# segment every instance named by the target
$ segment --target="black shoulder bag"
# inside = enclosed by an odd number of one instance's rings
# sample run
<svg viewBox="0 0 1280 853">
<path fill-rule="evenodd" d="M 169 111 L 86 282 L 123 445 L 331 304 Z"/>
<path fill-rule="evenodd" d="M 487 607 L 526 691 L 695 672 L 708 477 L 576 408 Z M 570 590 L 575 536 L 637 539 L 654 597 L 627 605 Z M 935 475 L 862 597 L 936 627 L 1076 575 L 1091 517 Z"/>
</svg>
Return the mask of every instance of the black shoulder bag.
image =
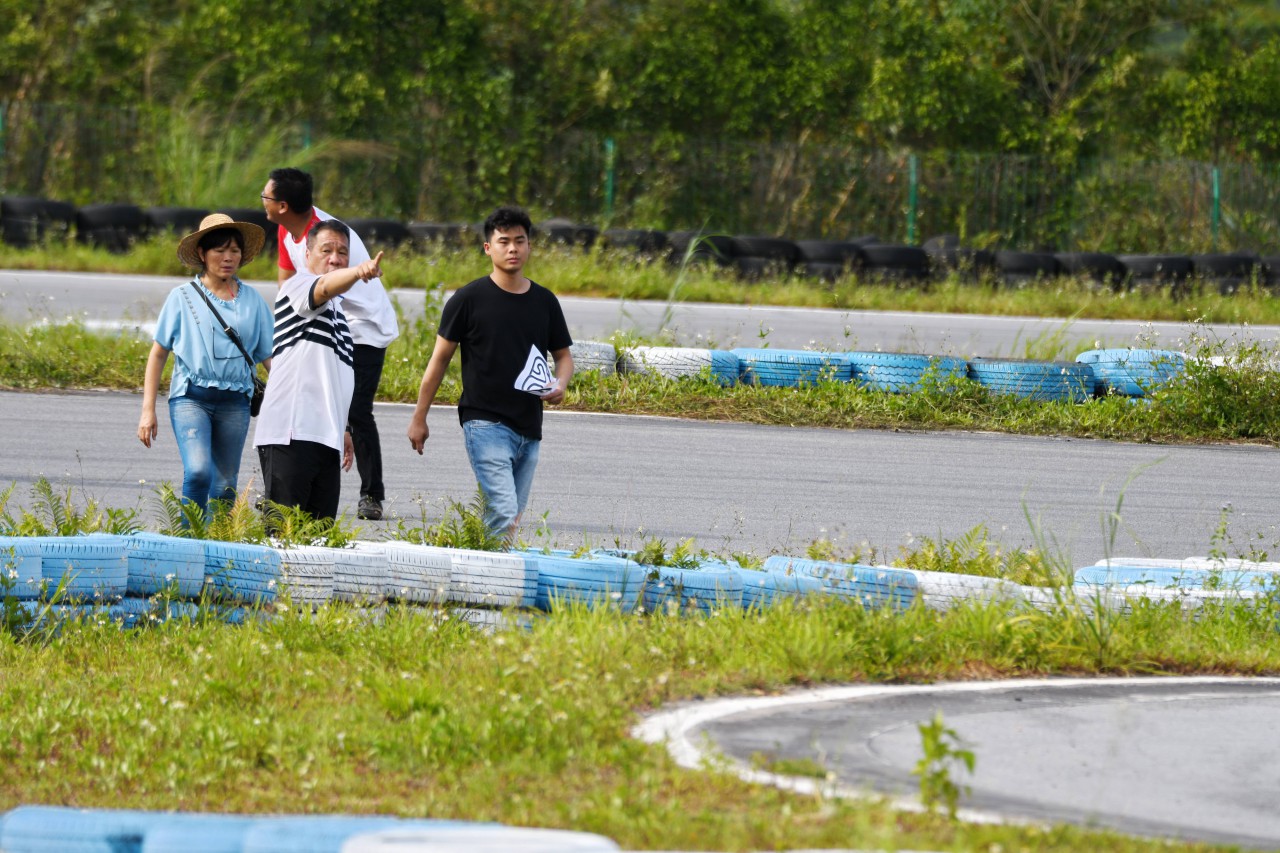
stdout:
<svg viewBox="0 0 1280 853">
<path fill-rule="evenodd" d="M 237 332 L 225 322 L 204 291 L 197 282 L 192 281 L 191 285 L 206 303 L 217 322 L 240 351 L 250 368 L 253 384 L 253 394 L 251 399 L 250 410 L 251 416 L 258 416 L 265 392 L 265 382 L 260 379 L 254 362 L 247 352 Z"/>
</svg>

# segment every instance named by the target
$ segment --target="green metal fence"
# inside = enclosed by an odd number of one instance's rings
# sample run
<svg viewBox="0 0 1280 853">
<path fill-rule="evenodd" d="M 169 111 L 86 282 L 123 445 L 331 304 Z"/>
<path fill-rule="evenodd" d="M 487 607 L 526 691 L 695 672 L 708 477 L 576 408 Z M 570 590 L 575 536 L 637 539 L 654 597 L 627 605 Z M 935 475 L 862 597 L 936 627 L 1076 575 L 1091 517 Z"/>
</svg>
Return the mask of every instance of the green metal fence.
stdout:
<svg viewBox="0 0 1280 853">
<path fill-rule="evenodd" d="M 919 151 L 876 152 L 826 145 L 625 134 L 608 137 L 572 132 L 547 141 L 457 140 L 438 125 L 429 125 L 378 131 L 379 146 L 338 145 L 307 167 L 315 174 L 324 205 L 347 214 L 431 221 L 476 221 L 497 203 L 522 202 L 539 218 L 561 216 L 596 225 L 836 238 L 873 234 L 887 241 L 916 243 L 939 234 L 955 234 L 971 245 L 1005 248 L 1183 253 L 1235 249 L 1280 253 L 1280 165 L 1098 159 L 1062 167 L 1046 159 L 1019 155 Z M 183 198 L 184 183 L 157 180 L 167 151 L 156 140 L 189 118 L 181 114 L 83 106 L 0 104 L 0 194 L 36 195 L 82 203 L 105 201 L 233 207 L 258 203 L 243 187 L 213 198 Z M 280 150 L 247 152 L 212 146 L 219 160 L 207 168 L 232 172 L 243 164 L 284 163 L 299 146 L 329 143 L 307 125 L 277 138 Z M 265 180 L 265 173 L 247 179 L 249 185 Z M 235 124 L 252 128 L 242 116 Z"/>
</svg>

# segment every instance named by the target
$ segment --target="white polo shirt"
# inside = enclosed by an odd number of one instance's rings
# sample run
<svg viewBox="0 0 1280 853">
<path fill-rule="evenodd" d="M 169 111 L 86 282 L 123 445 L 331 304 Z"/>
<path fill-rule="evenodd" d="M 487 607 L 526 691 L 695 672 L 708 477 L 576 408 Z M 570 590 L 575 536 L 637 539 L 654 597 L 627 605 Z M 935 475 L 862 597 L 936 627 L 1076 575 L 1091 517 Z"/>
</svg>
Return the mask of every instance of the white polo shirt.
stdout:
<svg viewBox="0 0 1280 853">
<path fill-rule="evenodd" d="M 255 430 L 254 446 L 286 445 L 294 441 L 312 441 L 342 451 L 344 433 L 354 387 L 353 342 L 339 299 L 332 299 L 314 308 L 310 306 L 310 295 L 320 276 L 302 271 L 281 284 L 274 310 L 274 338 L 270 376 Z"/>
<path fill-rule="evenodd" d="M 398 323 L 394 308 L 379 278 L 373 278 L 366 282 L 360 281 L 342 297 L 344 311 L 354 343 L 385 349 L 398 335 Z M 306 238 L 312 227 L 320 221 L 336 218 L 313 206 L 312 218 L 300 240 L 295 240 L 283 226 L 278 226 L 279 268 L 296 273 L 305 270 Z M 350 234 L 349 255 L 349 267 L 355 267 L 372 257 L 359 236 L 353 229 Z"/>
</svg>

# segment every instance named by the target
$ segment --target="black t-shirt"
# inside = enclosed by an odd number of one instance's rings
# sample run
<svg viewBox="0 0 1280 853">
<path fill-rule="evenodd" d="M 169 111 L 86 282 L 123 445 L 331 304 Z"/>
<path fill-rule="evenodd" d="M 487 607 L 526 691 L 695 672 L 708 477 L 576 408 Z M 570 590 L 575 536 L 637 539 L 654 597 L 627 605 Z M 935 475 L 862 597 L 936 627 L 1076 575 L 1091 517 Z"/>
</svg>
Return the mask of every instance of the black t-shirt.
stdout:
<svg viewBox="0 0 1280 853">
<path fill-rule="evenodd" d="M 533 282 L 525 293 L 514 294 L 504 290 L 486 276 L 461 287 L 443 306 L 439 336 L 460 345 L 463 389 L 458 409 L 460 422 L 479 419 L 502 422 L 524 437 L 540 440 L 543 405 L 538 395 L 515 388 L 517 381 L 523 379 L 525 387 L 550 386 L 555 380 L 530 352 L 534 351 L 544 359 L 549 352 L 566 348 L 573 343 L 561 308 L 555 294 Z"/>
</svg>

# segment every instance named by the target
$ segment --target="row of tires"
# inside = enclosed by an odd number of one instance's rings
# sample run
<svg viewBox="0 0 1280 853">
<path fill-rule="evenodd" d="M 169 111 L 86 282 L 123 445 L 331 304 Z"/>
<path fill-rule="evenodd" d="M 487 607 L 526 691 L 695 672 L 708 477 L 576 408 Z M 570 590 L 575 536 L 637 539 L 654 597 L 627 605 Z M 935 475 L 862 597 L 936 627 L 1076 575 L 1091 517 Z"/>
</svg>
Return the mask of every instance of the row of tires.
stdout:
<svg viewBox="0 0 1280 853">
<path fill-rule="evenodd" d="M 0 816 L 0 853 L 237 853 L 605 853 L 621 849 L 605 836 L 573 831 L 511 827 L 495 823 L 351 815 L 261 816 L 103 809 L 82 809 L 24 804 Z"/>
<path fill-rule="evenodd" d="M 285 598 L 303 610 L 337 600 L 375 606 L 385 601 L 462 606 L 465 620 L 488 627 L 523 623 L 512 616 L 531 610 L 549 612 L 565 602 L 629 613 L 687 614 L 759 609 L 812 596 L 834 596 L 870 608 L 901 612 L 917 604 L 942 611 L 963 602 L 1007 600 L 1047 611 L 1062 605 L 1062 592 L 985 577 L 773 555 L 758 569 L 711 557 L 674 566 L 637 563 L 634 552 L 601 549 L 585 555 L 539 550 L 488 552 L 433 547 L 401 542 L 358 543 L 352 548 L 295 547 L 286 549 L 139 533 L 126 536 L 0 538 L 0 568 L 10 580 L 7 592 L 36 613 L 51 609 L 41 601 L 57 583 L 64 586 L 53 616 L 108 618 L 130 628 L 146 620 L 195 617 L 195 605 L 175 598 L 195 598 L 208 586 L 221 602 L 260 607 Z M 1198 565 L 1185 561 L 1114 561 L 1078 570 L 1075 585 L 1090 595 L 1104 591 L 1108 608 L 1129 609 L 1135 599 L 1176 599 L 1188 605 L 1227 595 L 1252 595 L 1271 590 L 1280 574 L 1280 564 Z M 264 612 L 237 608 L 235 621 Z"/>
<path fill-rule="evenodd" d="M 1011 284 L 1071 275 L 1111 286 L 1157 285 L 1183 291 L 1197 280 L 1209 282 L 1226 294 L 1248 284 L 1280 285 L 1280 257 L 1244 252 L 1186 255 L 1156 255 L 1062 252 L 991 251 L 963 246 L 956 235 L 933 237 L 919 247 L 885 243 L 872 234 L 841 240 L 794 240 L 778 237 L 644 229 L 601 229 L 556 218 L 534 226 L 540 240 L 585 250 L 597 245 L 647 258 L 663 258 L 673 263 L 704 262 L 732 269 L 747 280 L 791 272 L 831 282 L 848 274 L 891 281 L 920 281 L 957 272 L 971 277 L 998 277 Z M 0 241 L 22 248 L 56 235 L 118 252 L 126 252 L 133 243 L 157 234 L 194 232 L 208 209 L 183 207 L 142 207 L 131 204 L 99 204 L 79 206 L 32 197 L 0 197 Z M 373 249 L 393 249 L 401 246 L 466 248 L 478 246 L 483 238 L 480 224 L 412 222 L 375 218 L 348 219 L 349 223 Z M 237 220 L 255 222 L 271 233 L 274 227 L 259 207 L 222 209 Z M 275 242 L 268 239 L 267 249 L 274 252 Z"/>
<path fill-rule="evenodd" d="M 950 356 L 872 352 L 836 352 L 759 348 L 723 350 L 677 347 L 637 346 L 616 350 L 610 343 L 580 342 L 571 347 L 576 369 L 675 378 L 705 376 L 725 387 L 740 383 L 764 386 L 797 387 L 825 381 L 852 382 L 866 388 L 893 393 L 906 393 L 955 380 L 970 379 L 993 393 L 1044 401 L 1083 401 L 1096 396 L 1116 395 L 1137 398 L 1178 376 L 1185 368 L 1186 356 L 1171 350 L 1116 348 L 1088 350 L 1072 361 L 982 358 L 966 359 Z"/>
</svg>

